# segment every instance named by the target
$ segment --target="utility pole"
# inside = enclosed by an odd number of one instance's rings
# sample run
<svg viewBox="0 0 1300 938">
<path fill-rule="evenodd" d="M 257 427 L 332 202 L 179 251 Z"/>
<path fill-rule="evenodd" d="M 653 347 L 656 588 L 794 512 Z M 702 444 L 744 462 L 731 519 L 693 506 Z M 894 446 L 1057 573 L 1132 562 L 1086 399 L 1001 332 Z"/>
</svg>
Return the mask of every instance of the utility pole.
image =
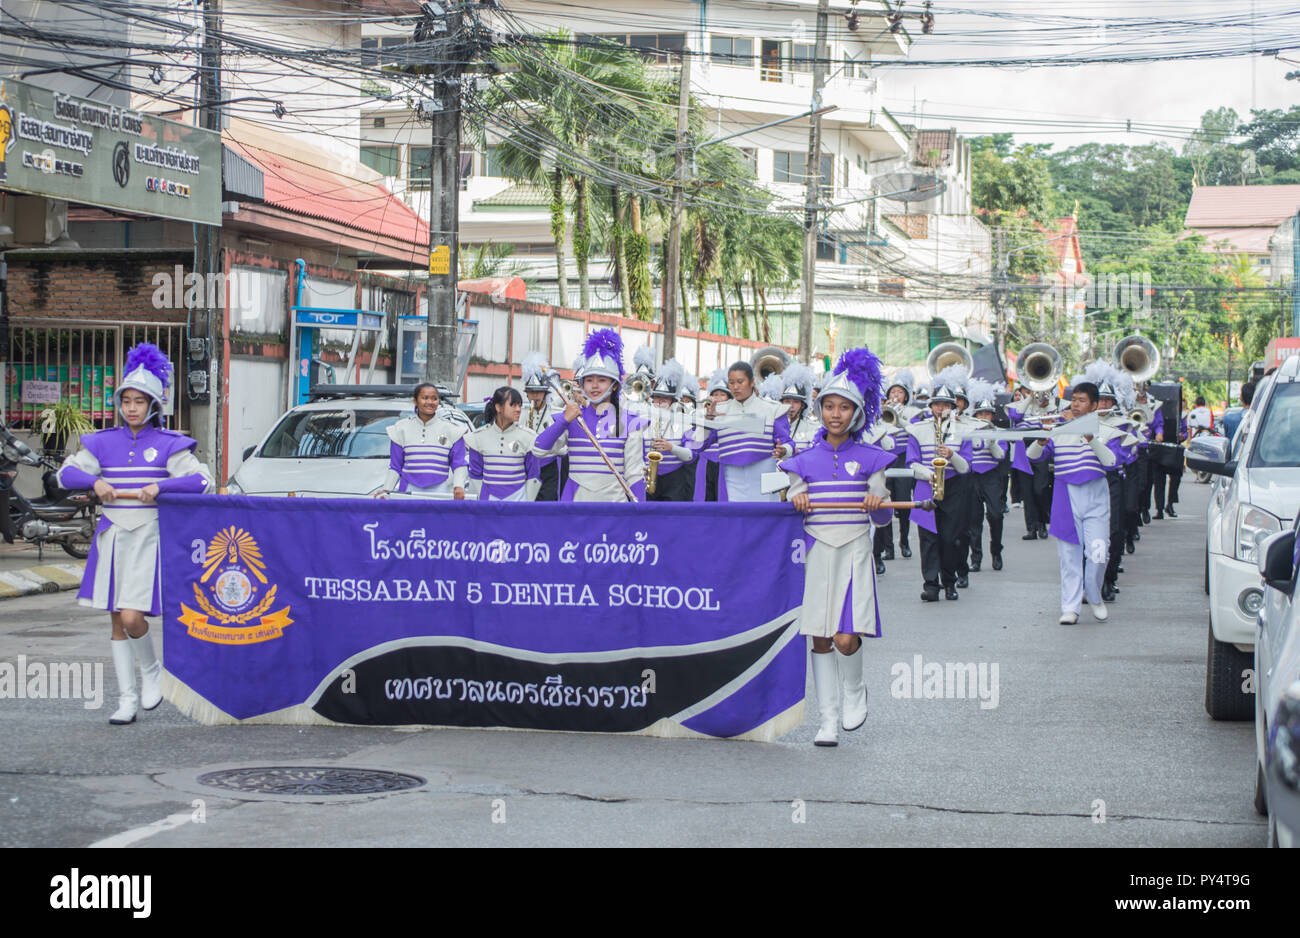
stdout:
<svg viewBox="0 0 1300 938">
<path fill-rule="evenodd" d="M 1291 336 L 1300 336 L 1300 209 L 1293 218 L 1292 245 L 1292 253 L 1293 267 L 1291 289 Z"/>
<path fill-rule="evenodd" d="M 806 364 L 810 361 L 812 346 L 813 318 L 815 299 L 815 276 L 820 190 L 821 156 L 820 158 L 822 92 L 826 74 L 829 0 L 818 0 L 816 34 L 814 51 L 811 116 L 806 167 L 807 184 L 806 189 L 802 275 L 802 298 L 799 325 L 799 339 L 798 358 Z"/>
<path fill-rule="evenodd" d="M 689 108 L 690 68 L 691 55 L 683 51 L 679 74 L 679 97 L 676 128 L 676 143 L 674 165 L 673 197 L 670 216 L 670 228 L 666 260 L 663 311 L 663 361 L 676 356 L 676 337 L 678 318 L 682 218 L 687 167 L 686 158 Z"/>
<path fill-rule="evenodd" d="M 189 325 L 187 343 L 189 371 L 192 376 L 187 383 L 186 392 L 191 403 L 208 403 L 206 432 L 196 432 L 220 481 L 224 480 L 227 468 L 224 447 L 225 389 L 222 385 L 224 345 L 224 309 L 208 306 L 210 291 L 204 290 L 200 307 L 188 310 Z M 200 96 L 199 121 L 202 128 L 220 134 L 222 129 L 222 100 L 221 81 L 222 53 L 220 33 L 222 26 L 221 0 L 203 0 L 203 42 L 200 54 L 199 84 Z M 220 227 L 197 224 L 194 267 L 200 283 L 211 283 L 211 274 L 219 267 L 220 245 Z M 180 392 L 180 388 L 172 387 L 173 400 Z"/>
<path fill-rule="evenodd" d="M 1007 275 L 1008 257 L 1005 250 L 1005 232 L 999 229 L 996 233 L 996 256 L 995 260 L 996 278 L 991 292 L 994 308 L 995 319 L 994 330 L 994 346 L 999 358 L 999 367 L 1005 379 L 1006 371 L 1006 319 L 1004 306 L 1006 301 L 1008 280 Z"/>
<path fill-rule="evenodd" d="M 448 386 L 456 377 L 457 287 L 458 279 L 458 219 L 460 180 L 461 107 L 461 80 L 468 51 L 463 40 L 463 12 L 461 6 L 452 6 L 442 17 L 445 31 L 429 70 L 437 100 L 431 113 L 430 198 L 430 229 L 425 380 L 435 382 L 441 378 Z M 417 39 L 434 34 L 430 5 L 425 5 L 424 33 L 417 26 Z M 460 388 L 451 388 L 458 395 Z"/>
</svg>

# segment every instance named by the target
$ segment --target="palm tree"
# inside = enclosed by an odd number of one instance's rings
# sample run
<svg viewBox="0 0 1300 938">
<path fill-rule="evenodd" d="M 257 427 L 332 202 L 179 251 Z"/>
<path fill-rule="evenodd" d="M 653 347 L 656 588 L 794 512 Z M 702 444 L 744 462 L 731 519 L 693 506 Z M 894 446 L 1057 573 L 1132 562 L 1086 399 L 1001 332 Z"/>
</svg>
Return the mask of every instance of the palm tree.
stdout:
<svg viewBox="0 0 1300 938">
<path fill-rule="evenodd" d="M 596 154 L 604 148 L 603 140 L 638 124 L 649 86 L 644 61 L 635 53 L 615 43 L 573 45 L 570 34 L 560 30 L 542 37 L 546 42 L 498 46 L 492 54 L 496 62 L 512 70 L 498 77 L 480 100 L 479 112 L 491 115 L 490 122 L 503 138 L 496 155 L 509 178 L 546 185 L 550 195 L 551 232 L 555 243 L 560 305 L 568 305 L 565 248 L 567 193 L 572 190 L 574 200 L 573 244 L 579 279 L 579 305 L 585 309 L 591 305 L 588 266 L 591 244 L 589 178 L 600 170 Z M 472 128 L 481 142 L 485 141 L 487 120 Z"/>
</svg>

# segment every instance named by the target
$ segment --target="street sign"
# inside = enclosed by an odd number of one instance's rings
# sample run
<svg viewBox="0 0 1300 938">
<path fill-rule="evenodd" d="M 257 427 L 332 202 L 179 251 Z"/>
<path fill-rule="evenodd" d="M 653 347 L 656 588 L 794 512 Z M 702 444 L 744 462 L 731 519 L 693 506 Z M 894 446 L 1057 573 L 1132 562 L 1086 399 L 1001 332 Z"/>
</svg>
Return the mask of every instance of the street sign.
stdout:
<svg viewBox="0 0 1300 938">
<path fill-rule="evenodd" d="M 221 225 L 221 142 L 217 133 L 110 104 L 58 94 L 18 80 L 0 78 L 0 190 L 21 193 L 211 225 Z"/>
</svg>

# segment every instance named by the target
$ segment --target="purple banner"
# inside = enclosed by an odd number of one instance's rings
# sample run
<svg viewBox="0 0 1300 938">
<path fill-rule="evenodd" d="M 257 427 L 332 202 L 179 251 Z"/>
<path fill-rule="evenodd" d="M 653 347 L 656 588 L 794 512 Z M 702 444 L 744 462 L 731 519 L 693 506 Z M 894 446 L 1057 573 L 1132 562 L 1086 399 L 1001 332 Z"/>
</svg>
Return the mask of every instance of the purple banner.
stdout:
<svg viewBox="0 0 1300 938">
<path fill-rule="evenodd" d="M 803 583 L 802 519 L 785 504 L 631 505 L 346 499 L 326 500 L 171 495 L 160 500 L 166 670 L 169 699 L 202 722 L 261 721 L 517 727 L 579 731 L 773 738 L 802 719 L 806 652 L 796 624 Z"/>
</svg>

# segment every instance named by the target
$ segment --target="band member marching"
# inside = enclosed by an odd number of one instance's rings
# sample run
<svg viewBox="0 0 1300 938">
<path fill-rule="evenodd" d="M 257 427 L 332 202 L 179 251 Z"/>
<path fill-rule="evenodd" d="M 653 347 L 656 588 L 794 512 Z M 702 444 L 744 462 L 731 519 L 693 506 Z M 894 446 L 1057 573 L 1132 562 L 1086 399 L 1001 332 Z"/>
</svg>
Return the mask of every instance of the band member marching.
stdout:
<svg viewBox="0 0 1300 938">
<path fill-rule="evenodd" d="M 108 722 L 118 725 L 133 723 L 140 707 L 150 711 L 160 704 L 162 666 L 155 654 L 145 617 L 161 615 L 157 496 L 165 492 L 200 493 L 212 490 L 212 476 L 193 454 L 198 442 L 183 434 L 162 428 L 162 412 L 166 390 L 171 385 L 172 365 L 158 347 L 147 342 L 131 348 L 125 363 L 126 376 L 114 394 L 123 425 L 81 436 L 79 450 L 67 457 L 57 475 L 58 484 L 67 489 L 93 489 L 104 505 L 77 599 L 81 605 L 108 610 L 111 615 L 111 652 L 119 689 L 119 705 Z M 142 676 L 138 686 L 135 674 L 137 665 Z"/>
<path fill-rule="evenodd" d="M 539 352 L 528 352 L 521 364 L 521 374 L 527 399 L 520 420 L 523 428 L 536 435 L 549 426 L 553 419 L 550 398 L 554 390 L 548 379 L 549 370 L 544 356 Z M 539 460 L 540 472 L 536 501 L 554 501 L 558 499 L 567 474 L 564 470 L 566 461 L 564 454 Z"/>
<path fill-rule="evenodd" d="M 892 454 L 862 440 L 863 431 L 878 419 L 882 378 L 878 359 L 865 348 L 843 353 L 831 378 L 823 385 L 818 402 L 823 427 L 812 446 L 779 464 L 792 480 L 787 493 L 795 508 L 805 514 L 805 530 L 814 540 L 805 560 L 805 584 L 801 614 L 801 633 L 812 637 L 811 661 L 821 720 L 814 744 L 821 746 L 837 746 L 839 729 L 856 730 L 867 718 L 867 691 L 863 675 L 862 639 L 881 636 L 881 625 L 873 570 L 871 526 L 887 520 L 891 510 L 879 508 L 886 494 L 884 471 L 892 461 Z M 817 509 L 818 503 L 856 502 L 862 507 Z"/>
<path fill-rule="evenodd" d="M 1116 432 L 1109 442 L 1116 455 L 1116 463 L 1106 471 L 1110 501 L 1108 562 L 1103 576 L 1102 597 L 1105 602 L 1114 602 L 1118 592 L 1117 581 L 1126 541 L 1127 503 L 1131 477 L 1135 476 L 1139 438 L 1132 432 L 1133 428 L 1126 416 L 1117 412 L 1121 394 L 1117 389 L 1121 373 L 1107 362 L 1099 362 L 1089 366 L 1085 373 L 1087 378 L 1098 386 L 1099 400 L 1097 411 L 1103 425 Z"/>
<path fill-rule="evenodd" d="M 912 404 L 913 375 L 909 369 L 903 368 L 895 373 L 886 391 L 887 400 L 882 411 L 882 418 L 887 410 L 893 414 L 891 435 L 894 443 L 895 463 L 889 468 L 903 468 L 907 454 L 908 424 L 924 412 Z M 893 517 L 890 521 L 876 530 L 875 547 L 878 571 L 885 560 L 894 560 L 893 531 Z M 905 559 L 912 556 L 909 540 L 910 528 L 910 509 L 899 509 L 893 511 L 899 522 L 899 551 Z M 887 483 L 891 499 L 896 502 L 911 500 L 914 480 L 907 478 L 888 478 Z"/>
<path fill-rule="evenodd" d="M 589 334 L 574 370 L 580 392 L 578 399 L 570 401 L 550 426 L 539 434 L 534 445 L 534 454 L 541 457 L 553 455 L 566 446 L 569 454 L 569 476 L 560 501 L 644 501 L 643 451 L 642 432 L 646 421 L 631 412 L 620 397 L 623 374 L 623 347 L 621 338 L 614 329 L 600 329 Z"/>
<path fill-rule="evenodd" d="M 811 446 L 822 428 L 815 415 L 810 412 L 813 374 L 808 366 L 792 362 L 779 376 L 782 386 L 778 401 L 788 409 L 774 422 L 774 433 L 780 442 L 774 450 L 774 455 L 778 460 L 794 455 Z"/>
<path fill-rule="evenodd" d="M 1077 624 L 1082 598 L 1086 597 L 1094 617 L 1101 622 L 1108 617 L 1101 590 L 1109 545 L 1109 518 L 1110 500 L 1105 471 L 1117 462 L 1116 454 L 1106 442 L 1107 428 L 1101 427 L 1102 432 L 1094 435 L 1060 435 L 1044 442 L 1040 439 L 1027 447 L 1027 457 L 1035 462 L 1053 461 L 1055 478 L 1052 514 L 1049 531 L 1057 540 L 1061 587 L 1061 624 Z M 1070 417 L 1076 419 L 1095 411 L 1099 397 L 1097 385 L 1082 380 L 1074 385 L 1071 392 Z"/>
<path fill-rule="evenodd" d="M 523 402 L 518 390 L 502 386 L 496 390 L 484 409 L 485 424 L 465 437 L 469 477 L 480 481 L 479 501 L 531 501 L 535 499 L 540 482 L 540 461 L 532 452 L 536 435 L 519 424 Z"/>
<path fill-rule="evenodd" d="M 649 424 L 642 435 L 647 467 L 652 459 L 651 452 L 658 453 L 657 467 L 652 473 L 655 481 L 653 493 L 647 480 L 647 501 L 690 501 L 692 496 L 692 462 L 695 456 L 689 445 L 693 435 L 693 429 L 675 404 L 685 373 L 680 363 L 670 359 L 661 367 L 650 391 L 651 407 L 647 419 Z"/>
<path fill-rule="evenodd" d="M 1046 538 L 1052 503 L 1052 476 L 1048 466 L 1031 462 L 1026 453 L 1027 444 L 1015 441 L 1012 445 L 1012 469 L 1021 474 L 1020 490 L 1027 532 L 1021 540 L 1034 540 Z M 1014 430 L 1041 429 L 1045 422 L 1053 422 L 1058 413 L 1046 391 L 1028 391 L 1027 396 L 1005 408 Z"/>
<path fill-rule="evenodd" d="M 694 448 L 706 450 L 716 442 L 718 448 L 717 461 L 723 467 L 719 487 L 719 500 L 734 501 L 779 501 L 779 494 L 763 494 L 761 482 L 762 473 L 775 469 L 774 451 L 780 440 L 776 437 L 774 425 L 782 410 L 779 404 L 762 398 L 756 391 L 752 367 L 747 362 L 736 362 L 727 371 L 727 384 L 731 399 L 720 403 L 710 402 L 706 409 L 706 417 L 721 425 L 715 429 L 700 425 L 695 429 Z"/>
<path fill-rule="evenodd" d="M 694 489 L 694 501 L 719 501 L 722 484 L 722 473 L 719 457 L 720 450 L 715 436 L 707 438 L 702 444 L 692 438 L 692 448 L 697 454 L 697 465 Z M 707 414 L 709 402 L 718 405 L 732 398 L 726 369 L 719 368 L 712 373 L 706 385 L 704 398 L 695 412 L 697 416 Z"/>
<path fill-rule="evenodd" d="M 970 558 L 969 569 L 973 572 L 980 571 L 983 557 L 983 523 L 987 519 L 989 530 L 989 549 L 993 571 L 1002 570 L 1003 499 L 1005 492 L 1005 481 L 1000 471 L 1005 454 L 1002 444 L 994 440 L 972 440 L 971 478 L 972 492 L 972 503 L 970 530 Z M 972 402 L 973 419 L 977 428 L 992 429 L 996 411 L 995 390 L 991 383 L 973 378 L 966 389 Z"/>
<path fill-rule="evenodd" d="M 941 583 L 948 601 L 960 598 L 956 587 L 959 569 L 966 563 L 960 554 L 968 534 L 961 526 L 968 524 L 969 513 L 965 483 L 973 453 L 970 439 L 956 445 L 957 426 L 953 418 L 955 395 L 949 388 L 937 384 L 928 401 L 933 419 L 923 419 L 909 424 L 907 463 L 917 481 L 913 499 L 920 501 L 934 498 L 934 511 L 914 509 L 913 519 L 920 530 L 921 559 L 924 584 L 921 599 L 927 602 L 937 601 Z M 943 478 L 942 495 L 934 492 L 934 483 Z"/>
<path fill-rule="evenodd" d="M 436 386 L 428 382 L 415 385 L 413 392 L 416 413 L 394 423 L 387 431 L 390 441 L 390 464 L 382 486 L 375 496 L 384 497 L 393 492 L 431 497 L 450 496 L 456 500 L 464 499 L 467 476 L 467 460 L 464 438 L 471 428 L 468 423 L 453 417 L 440 407 L 440 395 Z"/>
</svg>

